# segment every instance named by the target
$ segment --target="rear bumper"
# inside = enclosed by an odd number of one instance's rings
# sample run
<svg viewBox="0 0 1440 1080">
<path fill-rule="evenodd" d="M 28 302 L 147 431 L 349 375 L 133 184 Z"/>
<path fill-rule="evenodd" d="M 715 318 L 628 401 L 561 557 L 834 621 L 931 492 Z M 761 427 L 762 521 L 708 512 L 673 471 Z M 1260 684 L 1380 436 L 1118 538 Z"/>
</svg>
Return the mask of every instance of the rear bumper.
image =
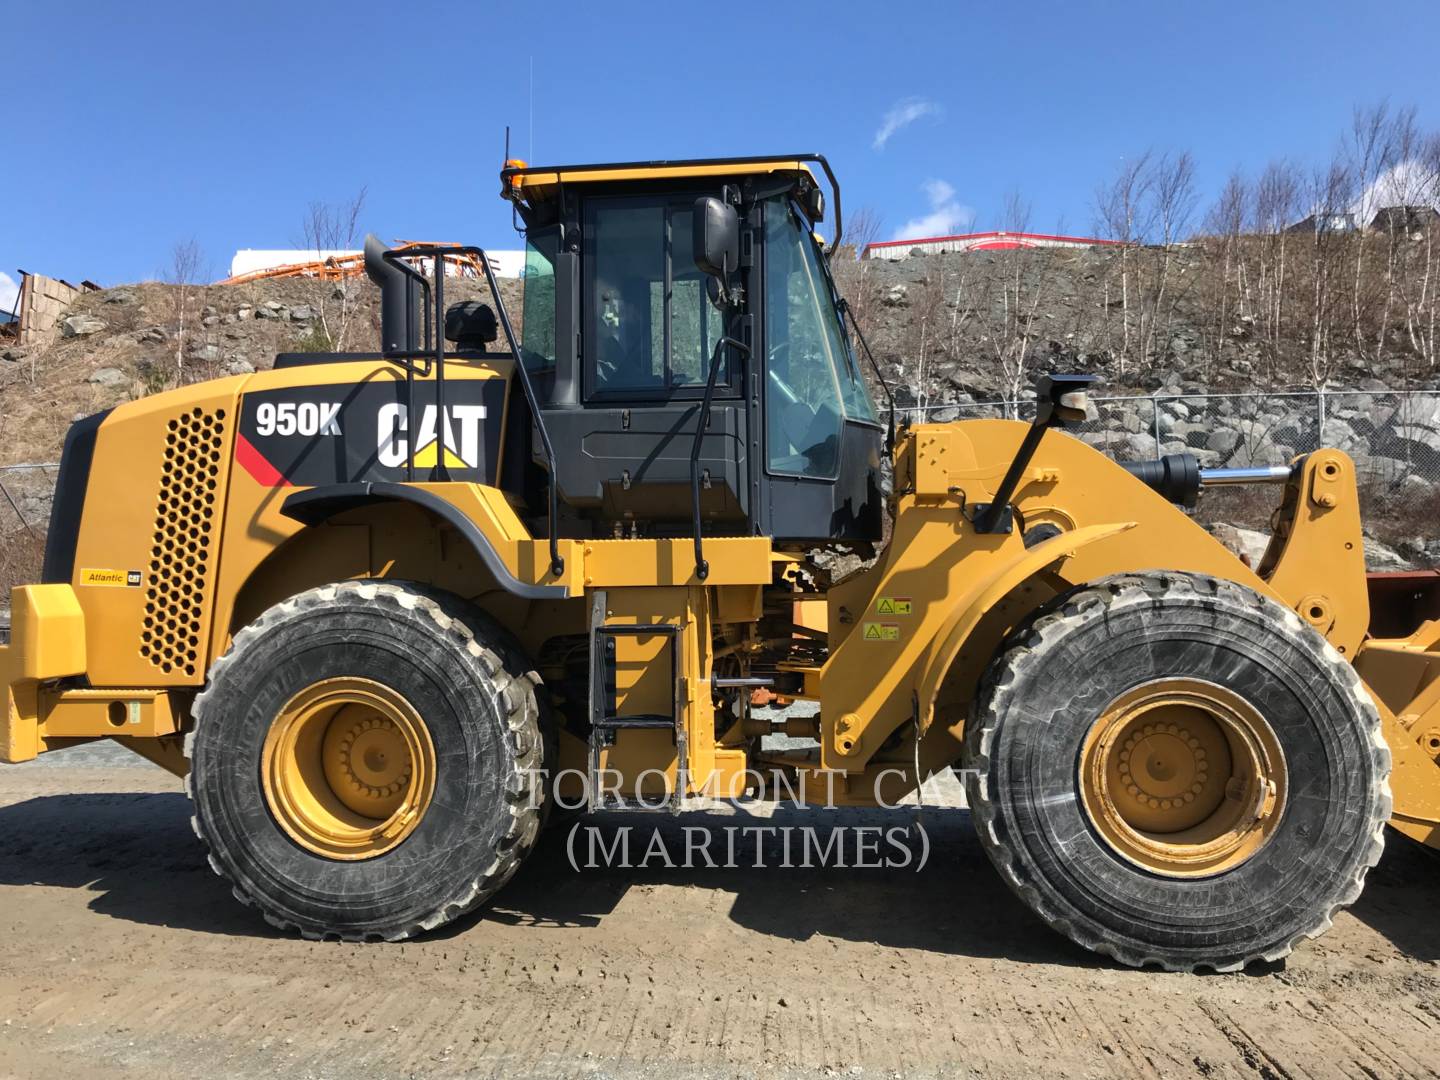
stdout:
<svg viewBox="0 0 1440 1080">
<path fill-rule="evenodd" d="M 85 673 L 86 659 L 84 614 L 72 587 L 64 583 L 18 587 L 12 590 L 10 643 L 0 647 L 0 752 L 0 762 L 16 763 L 34 759 L 43 748 L 40 727 L 40 685 L 46 681 Z"/>
</svg>

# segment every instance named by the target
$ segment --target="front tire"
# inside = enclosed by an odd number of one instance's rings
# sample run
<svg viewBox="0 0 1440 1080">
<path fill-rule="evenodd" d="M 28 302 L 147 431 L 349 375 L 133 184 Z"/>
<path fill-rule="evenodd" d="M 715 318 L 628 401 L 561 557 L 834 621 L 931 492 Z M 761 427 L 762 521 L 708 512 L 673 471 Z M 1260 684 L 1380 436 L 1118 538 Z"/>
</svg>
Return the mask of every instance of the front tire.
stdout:
<svg viewBox="0 0 1440 1080">
<path fill-rule="evenodd" d="M 211 866 L 272 924 L 315 938 L 399 940 L 443 924 L 485 902 L 509 879 L 535 841 L 544 811 L 543 775 L 546 751 L 538 682 L 505 632 L 456 597 L 408 584 L 353 581 L 313 589 L 276 605 L 236 635 L 229 651 L 213 666 L 207 690 L 198 697 L 189 749 L 195 832 L 209 849 Z"/>
<path fill-rule="evenodd" d="M 1120 576 L 1075 590 L 1048 606 L 1013 636 L 986 672 L 967 733 L 967 796 L 982 843 L 1007 884 L 1046 922 L 1081 945 L 1133 966 L 1155 963 L 1172 970 L 1235 970 L 1256 959 L 1275 960 L 1328 928 L 1335 913 L 1358 898 L 1366 872 L 1379 858 L 1390 808 L 1389 757 L 1377 712 L 1353 667 L 1291 611 L 1238 584 L 1197 575 L 1153 573 Z"/>
</svg>

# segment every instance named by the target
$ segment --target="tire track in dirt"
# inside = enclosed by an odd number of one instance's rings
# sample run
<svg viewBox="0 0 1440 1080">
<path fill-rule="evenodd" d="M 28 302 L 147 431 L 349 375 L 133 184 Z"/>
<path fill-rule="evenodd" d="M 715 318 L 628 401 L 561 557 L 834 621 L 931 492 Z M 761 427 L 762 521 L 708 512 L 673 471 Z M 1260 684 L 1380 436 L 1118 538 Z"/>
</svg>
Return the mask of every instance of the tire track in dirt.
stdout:
<svg viewBox="0 0 1440 1080">
<path fill-rule="evenodd" d="M 400 947 L 305 942 L 272 933 L 210 877 L 185 823 L 185 804 L 157 773 L 50 769 L 0 771 L 0 1023 L 0 1075 L 188 1077 L 199 1074 L 411 1075 L 668 1077 L 735 1074 L 952 1076 L 978 1070 L 992 1076 L 1248 1077 L 1433 1076 L 1440 938 L 1429 920 L 1440 905 L 1440 871 L 1405 848 L 1392 849 L 1371 887 L 1378 895 L 1276 970 L 1234 976 L 1187 977 L 1119 969 L 1071 948 L 1018 908 L 985 862 L 962 814 L 933 814 L 935 855 L 924 873 L 765 870 L 573 873 L 549 840 L 502 896 L 497 911 Z"/>
</svg>

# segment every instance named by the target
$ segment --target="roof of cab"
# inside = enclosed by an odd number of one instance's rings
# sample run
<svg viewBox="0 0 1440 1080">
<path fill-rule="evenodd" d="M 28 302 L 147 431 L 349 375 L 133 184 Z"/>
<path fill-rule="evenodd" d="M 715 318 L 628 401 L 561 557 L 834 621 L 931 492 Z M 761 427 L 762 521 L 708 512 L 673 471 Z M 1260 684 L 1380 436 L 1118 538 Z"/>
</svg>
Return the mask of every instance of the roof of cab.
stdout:
<svg viewBox="0 0 1440 1080">
<path fill-rule="evenodd" d="M 501 171 L 502 195 L 508 198 L 520 197 L 523 189 L 542 188 L 560 183 L 581 183 L 734 176 L 774 173 L 803 173 L 813 182 L 814 178 L 804 161 L 817 155 L 779 155 L 775 156 L 552 166 L 529 166 L 522 163 L 510 163 Z"/>
</svg>

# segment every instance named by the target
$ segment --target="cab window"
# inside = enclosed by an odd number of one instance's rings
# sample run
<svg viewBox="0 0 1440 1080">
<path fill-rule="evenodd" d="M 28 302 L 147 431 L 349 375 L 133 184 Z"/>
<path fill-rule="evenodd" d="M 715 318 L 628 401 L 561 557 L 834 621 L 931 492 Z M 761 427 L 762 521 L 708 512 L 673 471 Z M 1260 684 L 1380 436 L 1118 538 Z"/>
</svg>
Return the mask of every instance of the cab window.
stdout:
<svg viewBox="0 0 1440 1080">
<path fill-rule="evenodd" d="M 709 300 L 705 280 L 694 264 L 692 245 L 693 199 L 614 198 L 587 201 L 583 215 L 585 251 L 592 253 L 585 263 L 585 338 L 590 385 L 596 394 L 666 393 L 676 389 L 703 385 L 708 375 L 708 363 L 722 331 L 722 315 Z M 723 360 L 717 381 L 728 384 L 728 361 Z"/>
<path fill-rule="evenodd" d="M 558 228 L 531 229 L 527 234 L 525 262 L 523 275 L 521 349 L 527 371 L 541 372 L 553 369 L 556 364 L 556 319 L 555 262 L 558 240 Z"/>
<path fill-rule="evenodd" d="M 829 284 L 809 229 L 784 196 L 767 201 L 765 208 L 765 298 L 767 455 L 770 472 L 831 479 L 838 475 L 840 441 L 845 405 L 839 376 L 850 357 L 835 315 Z"/>
</svg>

